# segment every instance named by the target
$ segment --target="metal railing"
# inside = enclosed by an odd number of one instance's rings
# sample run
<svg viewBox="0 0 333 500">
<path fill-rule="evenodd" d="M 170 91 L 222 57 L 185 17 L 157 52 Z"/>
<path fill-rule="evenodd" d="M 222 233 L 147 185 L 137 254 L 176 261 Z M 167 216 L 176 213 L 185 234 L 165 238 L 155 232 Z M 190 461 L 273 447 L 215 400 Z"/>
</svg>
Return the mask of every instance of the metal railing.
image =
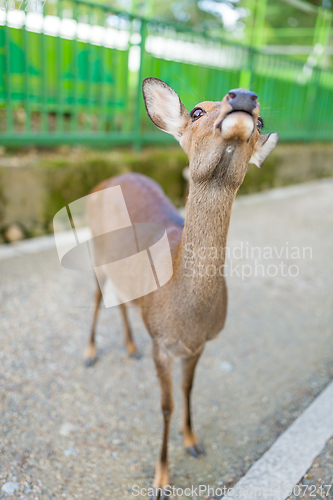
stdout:
<svg viewBox="0 0 333 500">
<path fill-rule="evenodd" d="M 109 7 L 80 0 L 60 0 L 56 3 L 33 0 L 3 0 L 7 10 L 0 10 L 0 143 L 5 144 L 54 144 L 68 142 L 74 143 L 133 144 L 138 148 L 144 143 L 170 141 L 171 137 L 158 131 L 150 122 L 146 115 L 142 98 L 141 85 L 144 76 L 155 76 L 169 83 L 179 94 L 186 107 L 190 109 L 200 100 L 220 100 L 230 88 L 246 87 L 258 93 L 266 130 L 279 132 L 282 140 L 333 140 L 333 71 L 314 68 L 295 59 L 266 54 L 251 48 L 208 37 L 204 34 L 155 20 L 147 20 L 116 11 Z"/>
</svg>

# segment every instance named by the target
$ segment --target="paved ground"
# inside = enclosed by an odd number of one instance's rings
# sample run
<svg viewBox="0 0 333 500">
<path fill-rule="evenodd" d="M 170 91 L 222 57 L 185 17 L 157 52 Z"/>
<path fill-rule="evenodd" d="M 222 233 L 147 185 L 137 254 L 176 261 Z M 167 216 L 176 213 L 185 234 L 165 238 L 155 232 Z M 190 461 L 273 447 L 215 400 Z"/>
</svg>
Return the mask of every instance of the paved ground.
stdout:
<svg viewBox="0 0 333 500">
<path fill-rule="evenodd" d="M 314 462 L 311 468 L 300 483 L 294 487 L 292 495 L 289 500 L 296 500 L 300 498 L 304 500 L 310 500 L 314 498 L 327 498 L 332 499 L 333 497 L 333 438 L 332 438 L 321 453 Z"/>
<path fill-rule="evenodd" d="M 68 271 L 61 267 L 54 250 L 0 261 L 1 381 L 0 482 L 19 482 L 19 488 L 11 498 L 33 499 L 90 498 L 98 500 L 132 498 L 131 486 L 150 487 L 160 442 L 161 426 L 159 392 L 150 352 L 150 340 L 135 310 L 130 312 L 138 344 L 143 355 L 140 360 L 127 359 L 123 345 L 121 320 L 117 309 L 102 310 L 98 329 L 99 361 L 92 369 L 85 369 L 81 360 L 91 322 L 94 283 L 92 275 Z M 178 431 L 181 413 L 178 364 L 175 371 L 176 403 L 170 442 L 171 482 L 178 487 L 203 484 L 232 486 L 324 388 L 333 377 L 332 293 L 333 279 L 333 182 L 326 181 L 239 199 L 234 207 L 229 236 L 229 245 L 234 252 L 232 265 L 255 265 L 254 259 L 246 258 L 246 247 L 272 248 L 259 263 L 264 265 L 265 276 L 228 276 L 229 312 L 226 328 L 217 339 L 208 344 L 197 371 L 193 403 L 195 428 L 208 453 L 208 457 L 199 461 L 185 455 Z M 332 440 L 304 479 L 307 484 L 326 484 L 333 479 Z M 286 266 L 274 277 L 267 276 L 268 265 L 279 266 L 282 260 Z M 292 258 L 291 247 L 310 247 L 303 256 Z M 269 272 L 274 275 L 276 268 L 271 267 Z M 244 267 L 248 275 L 251 267 Z M 332 490 L 326 498 L 333 498 Z"/>
</svg>

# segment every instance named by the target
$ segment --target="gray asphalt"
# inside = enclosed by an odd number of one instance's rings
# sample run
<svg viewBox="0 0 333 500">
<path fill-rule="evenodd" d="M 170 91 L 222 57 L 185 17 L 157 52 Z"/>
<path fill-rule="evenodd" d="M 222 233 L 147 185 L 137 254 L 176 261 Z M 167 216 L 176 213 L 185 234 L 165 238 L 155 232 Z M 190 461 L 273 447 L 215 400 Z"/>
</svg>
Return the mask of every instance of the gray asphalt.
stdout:
<svg viewBox="0 0 333 500">
<path fill-rule="evenodd" d="M 289 500 L 299 500 L 300 498 L 304 500 L 319 499 L 324 498 L 329 499 L 333 499 L 333 437 L 327 444 L 324 449 L 316 459 L 313 464 L 300 483 L 293 488 L 293 493 L 289 498 Z"/>
<path fill-rule="evenodd" d="M 148 487 L 152 484 L 161 435 L 159 390 L 150 353 L 150 340 L 136 311 L 130 311 L 134 333 L 142 355 L 140 360 L 128 359 L 123 345 L 121 319 L 118 309 L 102 309 L 98 329 L 99 362 L 89 370 L 83 366 L 82 356 L 91 323 L 94 280 L 92 275 L 61 269 L 55 250 L 0 261 L 1 385 L 0 483 L 18 482 L 18 489 L 9 498 L 36 499 L 130 499 L 133 485 Z M 170 444 L 170 482 L 176 486 L 184 488 L 201 484 L 233 486 L 333 378 L 332 292 L 333 282 L 333 181 L 326 180 L 264 194 L 239 198 L 234 206 L 228 241 L 231 251 L 235 250 L 232 266 L 255 265 L 254 259 L 246 258 L 246 247 L 275 248 L 278 255 L 260 261 L 265 267 L 265 276 L 228 276 L 229 308 L 227 324 L 218 339 L 208 343 L 197 370 L 193 398 L 194 428 L 208 452 L 205 459 L 197 460 L 185 454 L 179 430 L 181 415 L 180 372 L 177 362 L 175 372 L 176 409 L 173 417 Z M 332 448 L 332 442 L 314 464 L 313 481 L 326 480 L 333 468 L 331 464 Z M 267 266 L 279 266 L 282 259 L 284 275 L 267 276 Z M 291 258 L 291 247 L 312 248 L 297 258 Z M 274 275 L 276 268 L 271 267 L 269 272 Z M 239 257 L 243 241 L 243 257 Z"/>
</svg>

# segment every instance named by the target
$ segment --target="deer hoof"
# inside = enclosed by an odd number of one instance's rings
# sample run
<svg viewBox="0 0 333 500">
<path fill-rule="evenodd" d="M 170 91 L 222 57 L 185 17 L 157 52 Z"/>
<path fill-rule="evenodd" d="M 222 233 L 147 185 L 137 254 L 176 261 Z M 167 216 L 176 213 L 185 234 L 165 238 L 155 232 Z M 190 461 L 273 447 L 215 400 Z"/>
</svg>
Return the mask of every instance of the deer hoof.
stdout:
<svg viewBox="0 0 333 500">
<path fill-rule="evenodd" d="M 201 458 L 201 457 L 206 455 L 206 453 L 204 447 L 200 444 L 194 444 L 194 445 L 187 447 L 186 448 L 187 453 L 191 455 L 192 457 L 197 458 Z"/>
<path fill-rule="evenodd" d="M 134 359 L 138 360 L 142 358 L 142 354 L 138 351 L 136 351 L 132 353 L 129 353 L 129 357 Z"/>
<path fill-rule="evenodd" d="M 156 494 L 154 494 L 151 498 L 150 496 L 150 500 L 169 500 L 170 497 L 169 492 L 165 491 L 163 487 L 162 494 L 161 492 L 161 488 L 156 488 Z"/>
<path fill-rule="evenodd" d="M 141 354 L 140 354 L 136 345 L 133 341 L 129 341 L 126 345 L 126 347 L 128 355 L 130 358 L 139 359 L 141 358 Z"/>
<path fill-rule="evenodd" d="M 83 358 L 84 358 L 84 364 L 86 367 L 90 367 L 94 365 L 97 359 L 97 357 L 96 348 L 94 343 L 90 342 L 85 350 Z"/>
<path fill-rule="evenodd" d="M 88 368 L 93 366 L 96 362 L 97 361 L 97 357 L 93 357 L 95 358 L 86 358 L 83 360 L 84 366 Z"/>
</svg>

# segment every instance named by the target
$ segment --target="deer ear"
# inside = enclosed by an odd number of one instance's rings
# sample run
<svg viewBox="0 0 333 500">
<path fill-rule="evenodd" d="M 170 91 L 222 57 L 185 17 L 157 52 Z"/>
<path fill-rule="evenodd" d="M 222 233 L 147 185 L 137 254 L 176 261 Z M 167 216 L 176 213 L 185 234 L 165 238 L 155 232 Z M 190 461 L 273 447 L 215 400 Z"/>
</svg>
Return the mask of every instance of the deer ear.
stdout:
<svg viewBox="0 0 333 500">
<path fill-rule="evenodd" d="M 176 92 L 166 83 L 156 78 L 149 77 L 143 80 L 143 95 L 147 114 L 155 125 L 162 130 L 172 135 L 180 142 L 183 131 L 189 118 L 189 114 Z"/>
<path fill-rule="evenodd" d="M 279 139 L 279 134 L 275 133 L 270 134 L 260 135 L 258 140 L 256 144 L 251 158 L 249 163 L 254 163 L 257 167 L 261 168 L 262 164 L 278 143 Z"/>
</svg>

